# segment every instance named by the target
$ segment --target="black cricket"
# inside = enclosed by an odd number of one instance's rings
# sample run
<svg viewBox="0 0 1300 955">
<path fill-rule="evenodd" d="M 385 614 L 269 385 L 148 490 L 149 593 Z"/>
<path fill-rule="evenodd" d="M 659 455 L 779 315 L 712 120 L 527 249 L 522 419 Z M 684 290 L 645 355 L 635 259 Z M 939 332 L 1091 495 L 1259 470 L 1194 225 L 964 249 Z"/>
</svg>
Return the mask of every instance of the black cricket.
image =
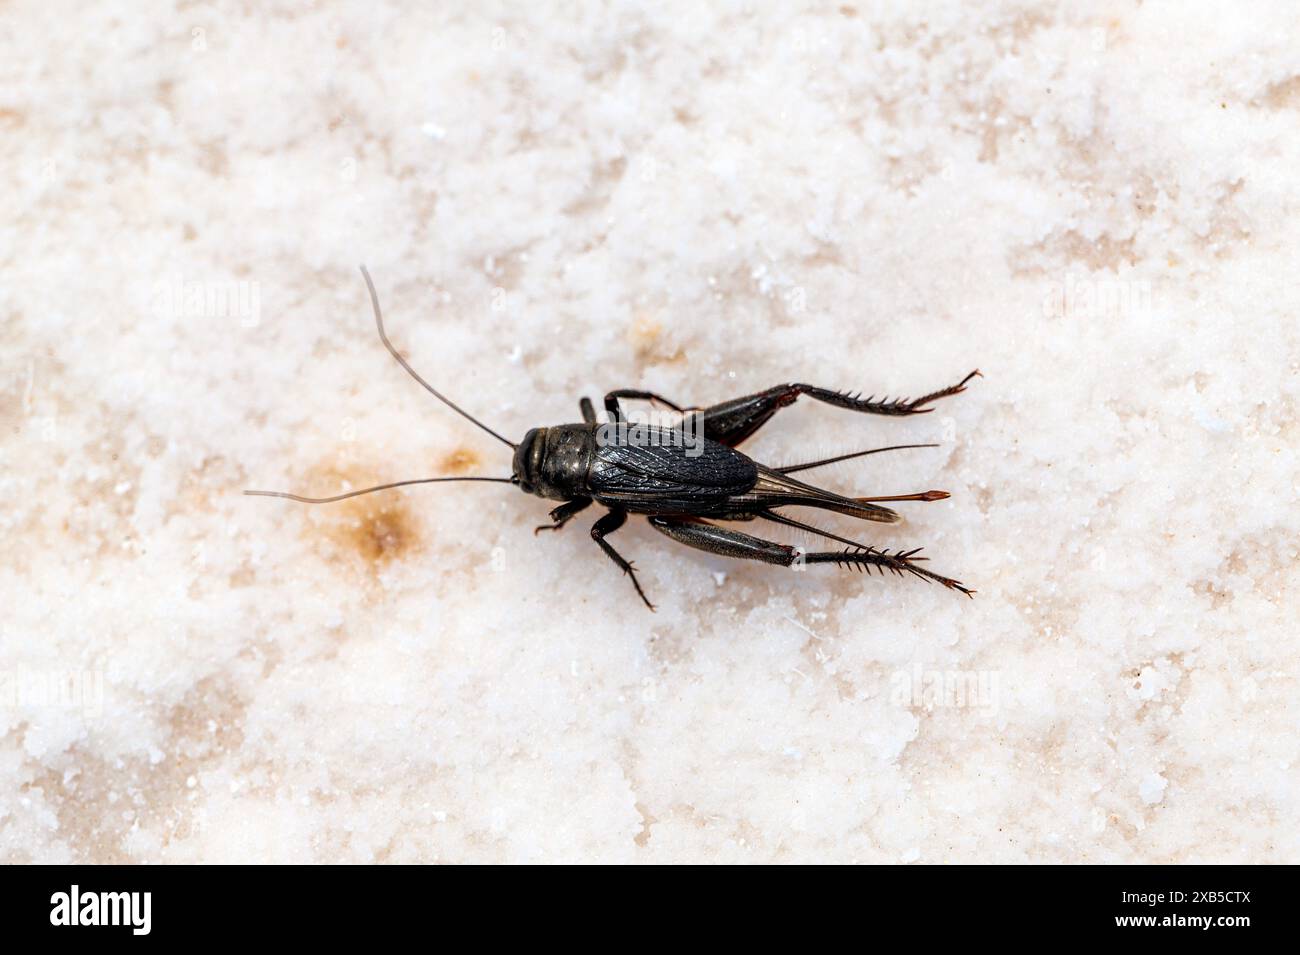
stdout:
<svg viewBox="0 0 1300 955">
<path fill-rule="evenodd" d="M 630 579 L 647 608 L 655 609 L 641 588 L 632 563 L 621 556 L 606 538 L 625 524 L 628 514 L 646 515 L 651 526 L 675 541 L 714 554 L 789 567 L 821 563 L 918 577 L 970 596 L 975 592 L 955 580 L 919 566 L 918 548 L 893 552 L 868 546 L 789 517 L 775 509 L 792 506 L 815 507 L 878 523 L 897 523 L 902 517 L 879 502 L 936 501 L 950 497 L 944 490 L 874 497 L 845 497 L 790 477 L 793 473 L 885 451 L 938 446 L 933 444 L 901 445 L 851 453 L 797 465 L 772 468 L 757 462 L 735 448 L 801 395 L 841 408 L 869 414 L 904 416 L 930 412 L 933 401 L 963 392 L 978 369 L 954 385 L 915 399 L 876 400 L 799 383 L 786 384 L 703 408 L 684 408 L 653 392 L 621 388 L 605 395 L 608 424 L 598 423 L 591 400 L 581 398 L 582 423 L 533 428 L 516 444 L 486 426 L 437 391 L 415 371 L 391 343 L 385 331 L 378 296 L 367 269 L 360 268 L 367 285 L 380 338 L 391 354 L 425 389 L 462 416 L 513 449 L 513 474 L 508 478 L 474 476 L 415 479 L 385 484 L 324 498 L 311 498 L 285 492 L 247 490 L 244 494 L 285 498 L 305 503 L 329 503 L 382 490 L 427 483 L 470 481 L 508 483 L 539 497 L 562 502 L 550 512 L 551 523 L 534 530 L 559 530 L 593 502 L 607 510 L 591 527 L 591 538 Z M 713 521 L 751 521 L 757 519 L 797 528 L 846 545 L 844 550 L 811 552 L 717 525 Z M 669 429 L 629 422 L 620 403 L 625 400 L 644 400 L 661 404 L 683 416 L 679 424 Z"/>
</svg>

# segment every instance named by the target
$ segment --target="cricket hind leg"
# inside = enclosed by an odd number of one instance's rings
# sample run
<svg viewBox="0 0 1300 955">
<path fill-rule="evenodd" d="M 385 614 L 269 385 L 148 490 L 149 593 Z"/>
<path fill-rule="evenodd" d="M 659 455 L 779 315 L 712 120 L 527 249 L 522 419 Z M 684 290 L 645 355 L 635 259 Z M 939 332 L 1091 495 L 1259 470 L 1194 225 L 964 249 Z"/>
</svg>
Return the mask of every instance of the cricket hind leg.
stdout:
<svg viewBox="0 0 1300 955">
<path fill-rule="evenodd" d="M 620 509 L 610 509 L 607 513 L 596 521 L 591 530 L 591 537 L 605 553 L 626 575 L 630 577 L 636 591 L 650 611 L 655 611 L 654 605 L 648 600 L 639 583 L 632 562 L 625 560 L 604 538 L 623 526 L 627 517 L 627 511 Z"/>
<path fill-rule="evenodd" d="M 651 516 L 648 521 L 654 528 L 677 542 L 710 553 L 733 558 L 754 560 L 786 567 L 797 564 L 830 563 L 869 572 L 874 568 L 882 574 L 889 572 L 902 576 L 908 574 L 938 583 L 972 597 L 974 592 L 957 581 L 916 566 L 918 549 L 891 553 L 851 542 L 844 551 L 827 551 L 805 552 L 799 548 L 770 541 L 694 518 Z M 788 519 L 778 520 L 838 540 L 842 539 Z"/>
<path fill-rule="evenodd" d="M 713 524 L 698 518 L 680 517 L 650 516 L 648 520 L 652 527 L 679 543 L 710 553 L 731 558 L 753 560 L 790 567 L 798 557 L 797 549 Z"/>
<path fill-rule="evenodd" d="M 574 516 L 592 503 L 592 498 L 583 497 L 564 502 L 552 510 L 549 515 L 553 523 L 535 527 L 534 535 L 544 530 L 560 530 Z"/>
<path fill-rule="evenodd" d="M 981 373 L 976 369 L 955 385 L 912 399 L 883 399 L 878 401 L 872 396 L 862 400 L 860 394 L 849 394 L 800 383 L 782 384 L 755 394 L 735 399 L 698 410 L 694 415 L 706 438 L 731 446 L 736 446 L 752 435 L 780 409 L 794 403 L 801 394 L 822 402 L 856 412 L 892 416 L 900 416 L 924 413 L 934 410 L 925 406 L 937 400 L 963 392 L 968 382 Z"/>
</svg>

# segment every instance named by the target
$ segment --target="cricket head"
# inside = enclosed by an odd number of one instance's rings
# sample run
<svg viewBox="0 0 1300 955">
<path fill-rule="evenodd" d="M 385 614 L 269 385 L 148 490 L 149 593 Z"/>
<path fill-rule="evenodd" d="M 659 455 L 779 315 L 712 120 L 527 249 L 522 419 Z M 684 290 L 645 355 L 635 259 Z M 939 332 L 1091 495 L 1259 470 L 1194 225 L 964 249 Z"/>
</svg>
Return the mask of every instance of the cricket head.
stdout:
<svg viewBox="0 0 1300 955">
<path fill-rule="evenodd" d="M 545 484 L 543 472 L 543 463 L 547 428 L 534 428 L 529 430 L 515 448 L 513 459 L 513 468 L 512 481 L 526 493 L 546 496 L 542 490 Z"/>
</svg>

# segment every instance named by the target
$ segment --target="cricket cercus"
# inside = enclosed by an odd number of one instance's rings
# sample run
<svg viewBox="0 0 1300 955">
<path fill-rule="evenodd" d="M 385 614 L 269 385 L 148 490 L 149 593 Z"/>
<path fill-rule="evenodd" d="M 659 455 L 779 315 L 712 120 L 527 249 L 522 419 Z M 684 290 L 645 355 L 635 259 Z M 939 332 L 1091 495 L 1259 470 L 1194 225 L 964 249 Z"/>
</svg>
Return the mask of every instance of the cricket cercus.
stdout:
<svg viewBox="0 0 1300 955">
<path fill-rule="evenodd" d="M 512 476 L 437 477 L 400 481 L 318 499 L 284 492 L 248 490 L 246 494 L 320 504 L 410 485 L 455 481 L 497 482 L 515 485 L 524 492 L 561 503 L 550 512 L 551 523 L 536 530 L 557 530 L 594 502 L 607 510 L 591 527 L 591 538 L 628 577 L 647 607 L 654 609 L 638 582 L 633 566 L 605 539 L 624 524 L 629 514 L 645 515 L 652 527 L 675 541 L 713 554 L 786 566 L 823 563 L 914 576 L 971 596 L 974 592 L 957 581 L 919 566 L 918 548 L 893 552 L 868 546 L 799 521 L 776 509 L 795 506 L 814 507 L 880 523 L 897 523 L 901 516 L 881 502 L 938 501 L 950 496 L 945 490 L 872 497 L 847 497 L 798 480 L 791 474 L 884 451 L 936 445 L 901 445 L 856 452 L 792 466 L 768 468 L 736 449 L 776 413 L 803 395 L 837 407 L 870 414 L 904 416 L 928 412 L 933 401 L 962 392 L 978 370 L 951 386 L 916 399 L 876 400 L 799 383 L 786 384 L 703 408 L 684 408 L 652 392 L 628 389 L 611 390 L 603 399 L 609 423 L 598 423 L 591 400 L 580 399 L 582 422 L 530 429 L 519 442 L 510 441 L 463 410 L 424 380 L 391 343 L 385 331 L 378 296 L 368 271 L 362 266 L 380 338 L 399 364 L 436 398 L 514 451 Z M 759 519 L 797 528 L 845 545 L 844 550 L 810 552 L 715 524 Z M 658 402 L 683 416 L 672 428 L 629 423 L 620 404 L 626 399 Z"/>
</svg>

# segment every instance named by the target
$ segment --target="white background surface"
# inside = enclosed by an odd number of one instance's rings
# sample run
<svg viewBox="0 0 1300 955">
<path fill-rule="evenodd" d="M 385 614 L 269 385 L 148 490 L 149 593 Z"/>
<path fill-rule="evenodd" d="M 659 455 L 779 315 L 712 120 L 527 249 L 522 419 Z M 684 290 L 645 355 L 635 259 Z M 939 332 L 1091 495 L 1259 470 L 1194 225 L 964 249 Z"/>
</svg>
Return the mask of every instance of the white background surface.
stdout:
<svg viewBox="0 0 1300 955">
<path fill-rule="evenodd" d="M 1296 861 L 1297 283 L 1300 55 L 1295 4 L 1142 3 L 520 4 L 85 4 L 41 1 L 0 10 L 0 312 L 4 358 L 0 682 L 0 855 L 8 861 Z M 425 376 L 508 435 L 577 418 L 577 397 L 634 386 L 705 404 L 791 380 L 892 395 L 932 391 L 978 366 L 986 376 L 931 415 L 907 420 L 861 417 L 805 401 L 779 415 L 746 450 L 771 465 L 906 440 L 943 443 L 818 471 L 826 486 L 862 494 L 947 488 L 949 502 L 906 505 L 906 524 L 836 526 L 890 548 L 924 545 L 934 567 L 978 589 L 975 601 L 914 581 L 731 563 L 681 548 L 634 521 L 614 538 L 660 609 L 652 616 L 588 537 L 587 514 L 560 534 L 532 536 L 548 505 L 497 485 L 444 485 L 320 508 L 239 496 L 250 485 L 326 494 L 365 482 L 450 473 L 508 474 L 508 451 L 422 394 L 377 343 L 356 264 L 373 270 L 395 339 Z M 934 693 L 936 678 L 973 692 Z"/>
</svg>

